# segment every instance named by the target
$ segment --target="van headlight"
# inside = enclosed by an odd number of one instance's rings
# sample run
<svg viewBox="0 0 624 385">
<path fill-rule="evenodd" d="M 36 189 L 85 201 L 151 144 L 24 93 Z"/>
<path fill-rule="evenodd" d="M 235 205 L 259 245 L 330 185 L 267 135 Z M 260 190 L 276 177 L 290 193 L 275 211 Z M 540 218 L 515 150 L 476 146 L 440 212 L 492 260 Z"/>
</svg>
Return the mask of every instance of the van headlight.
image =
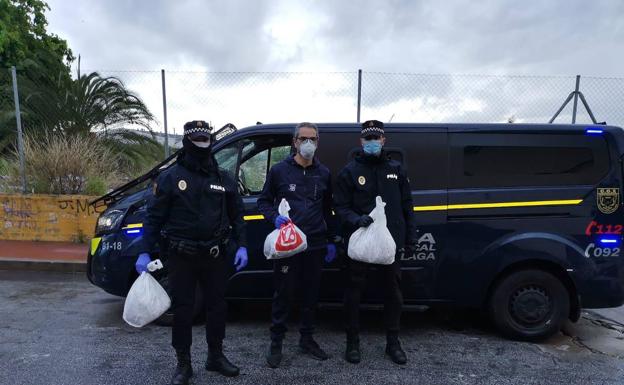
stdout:
<svg viewBox="0 0 624 385">
<path fill-rule="evenodd" d="M 121 210 L 111 210 L 101 215 L 98 219 L 96 228 L 95 232 L 98 234 L 105 233 L 113 231 L 117 228 L 121 221 L 125 212 Z"/>
</svg>

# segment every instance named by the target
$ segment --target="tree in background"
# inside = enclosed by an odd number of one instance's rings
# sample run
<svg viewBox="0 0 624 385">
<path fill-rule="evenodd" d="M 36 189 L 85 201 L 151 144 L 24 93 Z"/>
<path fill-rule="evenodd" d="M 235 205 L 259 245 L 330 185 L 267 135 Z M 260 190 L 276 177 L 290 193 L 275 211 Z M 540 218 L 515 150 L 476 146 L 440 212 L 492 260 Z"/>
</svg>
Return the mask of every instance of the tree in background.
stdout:
<svg viewBox="0 0 624 385">
<path fill-rule="evenodd" d="M 116 162 L 117 169 L 122 175 L 133 176 L 148 168 L 163 157 L 164 149 L 152 136 L 151 126 L 154 122 L 153 116 L 138 96 L 127 89 L 119 79 L 112 77 L 102 77 L 98 73 L 80 74 L 80 68 L 75 79 L 71 77 L 70 65 L 74 59 L 66 41 L 46 31 L 47 21 L 44 13 L 51 8 L 43 0 L 0 0 L 0 156 L 12 158 L 16 137 L 16 125 L 11 78 L 9 67 L 17 67 L 22 123 L 25 134 L 32 140 L 49 141 L 53 135 L 85 138 L 85 147 L 93 138 L 110 150 L 116 156 L 110 160 Z M 147 128 L 148 136 L 129 128 Z"/>
<path fill-rule="evenodd" d="M 122 81 L 114 77 L 102 77 L 96 72 L 81 75 L 79 71 L 76 79 L 59 78 L 55 86 L 43 88 L 30 87 L 23 112 L 29 121 L 35 122 L 38 129 L 50 134 L 94 136 L 100 139 L 102 143 L 116 154 L 121 172 L 129 176 L 142 171 L 163 157 L 164 149 L 151 135 L 151 126 L 154 122 L 154 117 L 139 97 L 125 87 Z M 150 135 L 142 135 L 129 127 L 146 129 Z"/>
<path fill-rule="evenodd" d="M 67 42 L 57 36 L 46 31 L 47 21 L 44 12 L 50 8 L 43 0 L 0 0 L 0 151 L 6 153 L 12 146 L 15 140 L 15 116 L 13 108 L 13 94 L 9 69 L 15 65 L 21 80 L 27 80 L 43 88 L 53 86 L 54 80 L 59 78 L 70 79 L 70 64 L 74 58 L 72 52 L 68 47 Z M 32 128 L 27 120 L 23 122 L 26 130 Z"/>
</svg>

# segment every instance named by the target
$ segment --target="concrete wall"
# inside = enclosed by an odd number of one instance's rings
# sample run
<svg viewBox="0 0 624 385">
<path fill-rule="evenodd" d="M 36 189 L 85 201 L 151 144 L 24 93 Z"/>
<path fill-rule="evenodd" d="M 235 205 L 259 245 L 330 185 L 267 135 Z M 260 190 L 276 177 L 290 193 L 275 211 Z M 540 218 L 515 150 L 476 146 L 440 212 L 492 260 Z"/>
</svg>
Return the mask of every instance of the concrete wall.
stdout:
<svg viewBox="0 0 624 385">
<path fill-rule="evenodd" d="M 101 204 L 96 207 L 87 204 L 97 197 L 78 195 L 16 195 L 0 194 L 0 201 L 2 205 L 0 209 L 0 240 L 54 241 L 87 242 L 93 235 L 98 215 L 105 210 L 105 206 Z"/>
</svg>

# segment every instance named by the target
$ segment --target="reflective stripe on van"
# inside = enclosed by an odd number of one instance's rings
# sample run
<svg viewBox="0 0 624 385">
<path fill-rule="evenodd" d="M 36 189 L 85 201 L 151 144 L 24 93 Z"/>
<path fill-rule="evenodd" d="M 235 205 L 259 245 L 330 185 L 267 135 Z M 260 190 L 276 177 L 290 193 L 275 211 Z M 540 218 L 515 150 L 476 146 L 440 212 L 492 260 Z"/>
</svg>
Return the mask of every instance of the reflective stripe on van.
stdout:
<svg viewBox="0 0 624 385">
<path fill-rule="evenodd" d="M 442 210 L 465 209 L 473 209 L 496 208 L 519 207 L 551 206 L 554 205 L 576 205 L 581 203 L 583 199 L 574 199 L 572 200 L 557 200 L 535 201 L 516 201 L 508 202 L 486 203 L 462 204 L 445 205 L 423 206 L 414 206 L 413 211 L 437 211 Z"/>
</svg>

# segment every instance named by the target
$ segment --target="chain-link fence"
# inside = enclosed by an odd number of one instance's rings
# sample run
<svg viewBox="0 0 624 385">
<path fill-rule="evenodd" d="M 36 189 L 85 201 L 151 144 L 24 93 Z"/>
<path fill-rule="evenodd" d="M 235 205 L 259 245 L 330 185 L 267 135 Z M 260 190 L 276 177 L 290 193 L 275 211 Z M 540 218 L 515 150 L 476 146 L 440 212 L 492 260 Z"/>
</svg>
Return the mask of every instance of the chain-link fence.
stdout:
<svg viewBox="0 0 624 385">
<path fill-rule="evenodd" d="M 195 119 L 209 120 L 216 128 L 230 122 L 239 127 L 262 123 L 307 121 L 322 122 L 350 122 L 369 119 L 398 122 L 505 122 L 545 123 L 549 121 L 576 86 L 576 76 L 501 76 L 479 75 L 437 75 L 402 73 L 361 72 L 309 73 L 276 72 L 262 73 L 227 72 L 137 71 L 99 71 L 100 75 L 116 77 L 142 100 L 155 117 L 150 126 L 156 133 L 164 131 L 163 97 L 166 97 L 168 134 L 181 135 L 184 122 Z M 624 78 L 580 77 L 580 89 L 598 122 L 624 126 L 624 111 L 619 107 L 624 98 Z M 0 106 L 5 118 L 11 113 L 13 102 L 12 92 L 6 92 L 4 87 L 0 96 Z M 572 122 L 573 102 L 569 102 L 554 123 L 568 123 Z M 591 123 L 590 117 L 579 99 L 576 123 Z M 28 99 L 31 87 L 23 87 L 19 84 L 20 100 Z M 83 75 L 92 72 L 83 70 Z"/>
<path fill-rule="evenodd" d="M 270 73 L 190 72 L 166 71 L 165 76 L 169 131 L 180 135 L 183 122 L 194 119 L 209 119 L 216 127 L 231 122 L 240 127 L 262 122 L 294 122 L 305 120 L 320 122 L 352 122 L 357 120 L 358 98 L 358 72 L 322 73 Z M 374 118 L 384 121 L 405 122 L 509 122 L 545 123 L 549 121 L 575 87 L 575 77 L 460 75 L 435 75 L 369 72 L 363 71 L 361 77 L 360 115 L 362 120 Z M 583 93 L 597 120 L 616 125 L 624 125 L 624 111 L 618 107 L 624 99 L 624 78 L 608 78 L 582 77 L 579 91 Z M 102 75 L 118 77 L 132 90 L 138 93 L 158 118 L 157 132 L 163 130 L 163 97 L 161 72 L 105 71 Z M 572 119 L 572 102 L 557 116 L 556 123 L 569 123 Z M 576 123 L 591 123 L 590 119 L 579 100 Z"/>
<path fill-rule="evenodd" d="M 17 73 L 17 88 L 19 93 L 22 128 L 27 140 L 32 132 L 97 133 L 103 144 L 119 158 L 116 169 L 121 170 L 123 178 L 128 178 L 150 167 L 167 152 L 163 147 L 166 136 L 170 147 L 180 146 L 183 123 L 195 119 L 208 120 L 217 128 L 229 122 L 241 127 L 262 123 L 311 121 L 316 122 L 353 122 L 358 120 L 377 119 L 386 122 L 454 122 L 461 123 L 494 122 L 547 123 L 556 115 L 555 123 L 592 123 L 585 104 L 590 108 L 596 121 L 624 127 L 624 111 L 619 107 L 624 98 L 624 78 L 466 75 L 440 75 L 369 72 L 364 71 L 312 73 L 272 72 L 256 73 L 234 72 L 128 71 L 98 71 L 99 77 L 87 70 L 82 70 L 82 76 L 72 78 L 60 73 L 58 80 L 40 72 Z M 11 71 L 2 72 L 0 78 L 0 183 L 8 174 L 8 159 L 15 169 L 17 129 Z M 145 129 L 150 129 L 156 137 L 155 142 Z M 168 137 L 162 133 L 168 127 Z M 574 116 L 575 101 L 578 110 Z"/>
</svg>

